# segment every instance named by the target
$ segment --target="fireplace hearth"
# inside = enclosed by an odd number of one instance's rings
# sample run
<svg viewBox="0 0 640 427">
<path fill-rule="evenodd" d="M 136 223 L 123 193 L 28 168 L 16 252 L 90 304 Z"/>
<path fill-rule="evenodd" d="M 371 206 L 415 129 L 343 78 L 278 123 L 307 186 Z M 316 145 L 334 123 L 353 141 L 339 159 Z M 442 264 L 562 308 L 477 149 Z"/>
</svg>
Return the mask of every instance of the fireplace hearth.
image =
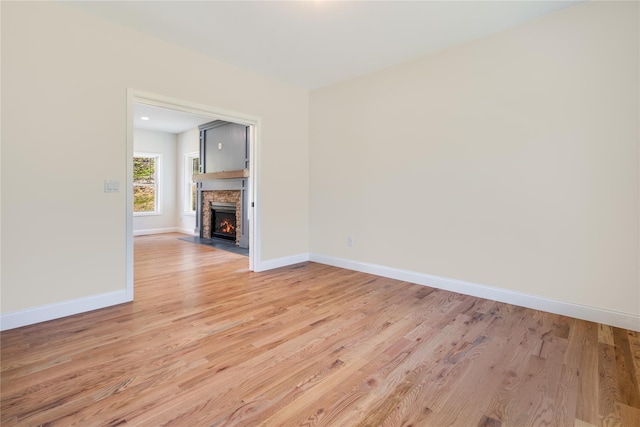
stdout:
<svg viewBox="0 0 640 427">
<path fill-rule="evenodd" d="M 236 237 L 237 220 L 236 217 L 236 207 L 235 203 L 211 202 L 210 206 L 211 212 L 211 238 L 215 237 L 235 241 Z"/>
</svg>

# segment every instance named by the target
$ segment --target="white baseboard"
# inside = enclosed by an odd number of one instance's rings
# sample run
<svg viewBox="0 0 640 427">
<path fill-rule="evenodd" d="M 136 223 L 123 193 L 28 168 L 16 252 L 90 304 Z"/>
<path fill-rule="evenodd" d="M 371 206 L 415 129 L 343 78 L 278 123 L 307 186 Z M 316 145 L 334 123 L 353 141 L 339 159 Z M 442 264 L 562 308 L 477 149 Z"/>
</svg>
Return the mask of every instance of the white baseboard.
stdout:
<svg viewBox="0 0 640 427">
<path fill-rule="evenodd" d="M 135 236 L 148 235 L 169 233 L 176 232 L 189 235 L 194 235 L 193 230 L 185 229 L 177 227 L 170 227 L 168 228 L 144 229 L 133 230 L 133 235 Z"/>
<path fill-rule="evenodd" d="M 260 272 L 308 261 L 319 263 L 422 285 L 539 310 L 636 331 L 640 332 L 640 316 L 596 307 L 551 299 L 459 280 L 367 263 L 315 254 L 304 253 L 296 255 L 269 260 L 256 263 L 255 271 Z M 7 330 L 132 301 L 124 290 L 22 310 L 0 315 L 0 330 Z"/>
<path fill-rule="evenodd" d="M 181 228 L 176 228 L 176 232 L 187 235 L 191 236 L 195 236 L 197 235 L 194 231 L 193 229 Z"/>
<path fill-rule="evenodd" d="M 254 272 L 260 272 L 265 271 L 277 268 L 295 264 L 307 261 L 309 261 L 309 253 L 304 253 L 291 256 L 285 257 L 264 261 L 257 261 L 254 266 Z"/>
<path fill-rule="evenodd" d="M 311 261 L 343 268 L 372 274 L 468 295 L 562 315 L 636 331 L 640 332 L 640 316 L 632 314 L 541 297 L 501 288 L 497 288 L 480 284 L 378 265 L 315 254 L 309 254 L 309 260 Z"/>
<path fill-rule="evenodd" d="M 129 302 L 133 299 L 128 296 L 126 290 L 123 290 L 61 302 L 8 313 L 0 315 L 0 330 L 7 330 L 64 317 L 124 303 Z"/>
</svg>

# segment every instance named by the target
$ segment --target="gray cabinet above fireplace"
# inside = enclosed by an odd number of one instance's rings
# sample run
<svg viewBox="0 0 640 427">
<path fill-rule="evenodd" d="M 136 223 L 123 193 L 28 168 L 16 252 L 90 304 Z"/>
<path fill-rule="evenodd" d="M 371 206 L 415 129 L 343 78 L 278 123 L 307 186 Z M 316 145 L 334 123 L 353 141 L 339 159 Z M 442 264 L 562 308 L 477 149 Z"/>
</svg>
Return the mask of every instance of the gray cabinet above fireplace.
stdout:
<svg viewBox="0 0 640 427">
<path fill-rule="evenodd" d="M 200 173 L 211 173 L 244 170 L 248 170 L 249 166 L 249 140 L 248 136 L 249 128 L 248 126 L 218 120 L 199 126 L 200 134 L 200 156 L 202 169 Z"/>
</svg>

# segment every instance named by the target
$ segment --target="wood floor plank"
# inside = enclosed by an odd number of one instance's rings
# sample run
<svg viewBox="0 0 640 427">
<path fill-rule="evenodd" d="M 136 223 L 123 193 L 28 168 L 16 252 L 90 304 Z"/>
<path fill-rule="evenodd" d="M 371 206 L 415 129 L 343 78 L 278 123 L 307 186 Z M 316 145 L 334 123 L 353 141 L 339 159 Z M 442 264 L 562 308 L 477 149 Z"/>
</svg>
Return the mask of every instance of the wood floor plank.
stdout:
<svg viewBox="0 0 640 427">
<path fill-rule="evenodd" d="M 636 384 L 640 384 L 640 332 L 632 331 L 627 331 L 627 336 L 630 348 L 631 357 L 632 357 L 633 368 L 635 375 L 635 380 Z"/>
<path fill-rule="evenodd" d="M 606 325 L 598 324 L 598 339 L 599 343 L 605 344 L 613 346 L 614 344 L 613 327 Z"/>
<path fill-rule="evenodd" d="M 640 410 L 640 391 L 639 386 L 635 379 L 636 378 L 633 358 L 629 341 L 627 331 L 619 328 L 613 328 L 613 332 L 617 381 L 621 399 L 620 403 Z"/>
<path fill-rule="evenodd" d="M 574 421 L 576 417 L 578 393 L 572 392 L 579 388 L 580 369 L 580 365 L 582 358 L 582 351 L 585 341 L 585 329 L 582 322 L 571 319 L 569 323 L 569 329 L 566 344 L 566 349 L 558 382 L 558 386 L 556 392 L 554 417 L 552 425 L 559 425 L 570 426 Z"/>
<path fill-rule="evenodd" d="M 640 426 L 640 409 L 626 405 L 622 404 L 617 404 L 618 413 L 620 413 L 621 425 L 626 426 Z"/>
<path fill-rule="evenodd" d="M 0 424 L 4 426 L 104 426 L 111 425 L 236 426 L 532 426 L 536 425 L 585 427 L 617 425 L 640 426 L 640 333 L 375 276 L 308 262 L 260 273 L 250 272 L 244 256 L 179 240 L 180 234 L 135 237 L 135 302 L 111 307 L 0 333 Z"/>
<path fill-rule="evenodd" d="M 576 418 L 583 422 L 594 425 L 600 425 L 599 408 L 600 395 L 599 368 L 598 325 L 590 322 L 584 322 L 584 344 L 582 347 L 582 354 L 579 372 L 580 378 L 577 391 Z"/>
<path fill-rule="evenodd" d="M 618 386 L 618 378 L 616 373 L 615 350 L 614 346 L 607 344 L 599 343 L 598 368 L 599 383 L 598 387 L 599 407 L 599 415 L 606 425 L 620 425 L 621 421 L 620 416 L 615 405 L 620 401 L 621 396 Z"/>
</svg>

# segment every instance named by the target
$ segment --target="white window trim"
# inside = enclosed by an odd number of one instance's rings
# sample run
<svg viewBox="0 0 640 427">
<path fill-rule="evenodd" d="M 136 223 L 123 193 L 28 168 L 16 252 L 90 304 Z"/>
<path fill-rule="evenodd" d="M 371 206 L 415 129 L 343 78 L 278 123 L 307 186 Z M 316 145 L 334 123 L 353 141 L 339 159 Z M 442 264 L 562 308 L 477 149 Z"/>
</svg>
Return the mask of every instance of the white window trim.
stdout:
<svg viewBox="0 0 640 427">
<path fill-rule="evenodd" d="M 196 216 L 196 210 L 190 210 L 192 200 L 191 199 L 191 186 L 193 182 L 192 177 L 192 159 L 199 158 L 199 152 L 191 152 L 189 153 L 185 153 L 183 157 L 184 161 L 183 162 L 184 167 L 183 182 L 184 195 L 183 202 L 183 214 L 189 216 Z"/>
<path fill-rule="evenodd" d="M 162 164 L 163 162 L 161 153 L 139 152 L 134 152 L 133 158 L 139 157 L 146 158 L 156 158 L 155 173 L 155 210 L 150 212 L 133 212 L 133 216 L 157 216 L 162 215 Z"/>
</svg>

